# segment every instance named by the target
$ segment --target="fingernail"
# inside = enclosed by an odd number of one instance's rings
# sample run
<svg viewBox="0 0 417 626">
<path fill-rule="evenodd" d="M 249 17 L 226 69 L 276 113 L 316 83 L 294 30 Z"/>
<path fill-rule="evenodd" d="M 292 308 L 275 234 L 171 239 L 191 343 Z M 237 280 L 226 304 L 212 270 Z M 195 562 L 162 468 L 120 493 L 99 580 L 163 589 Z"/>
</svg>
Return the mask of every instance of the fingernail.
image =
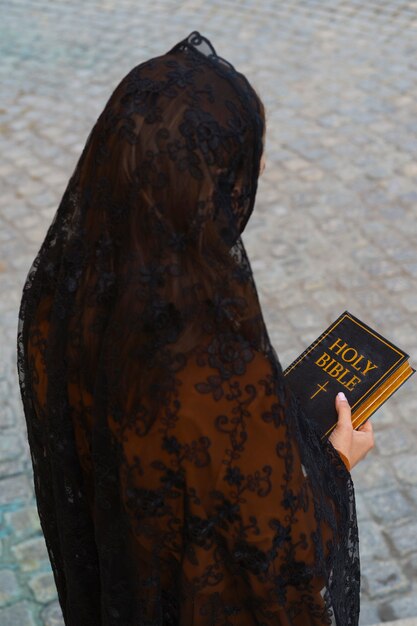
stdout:
<svg viewBox="0 0 417 626">
<path fill-rule="evenodd" d="M 344 393 L 342 392 L 338 392 L 338 396 L 339 400 L 343 400 L 346 401 L 347 399 Z"/>
</svg>

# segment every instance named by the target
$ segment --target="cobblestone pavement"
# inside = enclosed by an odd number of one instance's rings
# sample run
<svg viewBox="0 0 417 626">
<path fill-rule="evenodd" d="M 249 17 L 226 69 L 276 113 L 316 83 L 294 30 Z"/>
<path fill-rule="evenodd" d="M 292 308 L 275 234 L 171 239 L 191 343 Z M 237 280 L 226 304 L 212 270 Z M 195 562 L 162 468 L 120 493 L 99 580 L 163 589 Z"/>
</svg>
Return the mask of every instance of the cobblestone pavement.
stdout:
<svg viewBox="0 0 417 626">
<path fill-rule="evenodd" d="M 417 626 L 417 617 L 415 620 L 412 616 L 410 619 L 401 619 L 397 620 L 397 619 L 393 622 L 383 622 L 384 626 Z M 374 626 L 380 626 L 380 624 L 378 624 Z"/>
<path fill-rule="evenodd" d="M 417 101 L 416 97 L 417 47 L 417 2 L 349 0 L 230 1 L 106 0 L 86 1 L 4 0 L 0 2 L 1 99 L 0 290 L 1 295 L 0 424 L 0 623 L 4 626 L 58 626 L 62 620 L 33 494 L 32 470 L 15 369 L 15 340 L 18 305 L 24 278 L 48 228 L 89 132 L 117 83 L 132 67 L 151 56 L 161 54 L 195 29 L 209 37 L 219 53 L 244 72 L 263 98 L 267 109 L 266 170 L 259 183 L 256 208 L 244 234 L 270 335 L 284 368 L 346 308 L 407 350 L 417 363 Z M 416 382 L 412 378 L 373 418 L 376 446 L 352 472 L 358 507 L 362 573 L 361 626 L 417 615 L 417 403 Z"/>
</svg>

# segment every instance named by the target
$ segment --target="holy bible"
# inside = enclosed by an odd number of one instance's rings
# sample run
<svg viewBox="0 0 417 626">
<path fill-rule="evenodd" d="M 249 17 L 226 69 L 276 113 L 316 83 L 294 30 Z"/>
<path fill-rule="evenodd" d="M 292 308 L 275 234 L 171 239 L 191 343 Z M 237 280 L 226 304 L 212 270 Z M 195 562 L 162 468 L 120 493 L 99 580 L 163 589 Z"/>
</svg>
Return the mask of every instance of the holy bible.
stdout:
<svg viewBox="0 0 417 626">
<path fill-rule="evenodd" d="M 336 425 L 338 417 L 335 405 L 335 396 L 340 391 L 344 392 L 351 408 L 353 428 L 358 429 L 416 370 L 408 363 L 409 355 L 349 312 L 345 311 L 291 364 L 283 372 L 292 390 L 298 398 L 307 416 L 317 421 L 322 438 L 328 436 Z"/>
</svg>

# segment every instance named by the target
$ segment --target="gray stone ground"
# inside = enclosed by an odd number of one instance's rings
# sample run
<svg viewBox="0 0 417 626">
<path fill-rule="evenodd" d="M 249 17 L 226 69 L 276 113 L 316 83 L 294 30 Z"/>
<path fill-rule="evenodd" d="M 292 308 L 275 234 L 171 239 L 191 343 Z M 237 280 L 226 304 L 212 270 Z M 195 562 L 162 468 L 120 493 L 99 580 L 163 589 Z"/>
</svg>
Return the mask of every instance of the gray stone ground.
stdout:
<svg viewBox="0 0 417 626">
<path fill-rule="evenodd" d="M 24 278 L 47 230 L 89 132 L 115 86 L 135 64 L 166 51 L 195 28 L 210 38 L 219 52 L 244 72 L 263 98 L 267 108 L 266 171 L 260 180 L 255 210 L 244 234 L 270 335 L 284 368 L 346 308 L 406 349 L 417 363 L 417 77 L 417 2 L 387 1 L 292 0 L 232 1 L 104 0 L 62 2 L 2 0 L 0 26 L 1 77 L 0 134 L 0 290 L 1 294 L 0 425 L 0 623 L 4 626 L 56 626 L 63 623 L 34 500 L 30 459 L 15 370 L 15 339 L 18 305 Z M 376 446 L 352 472 L 358 506 L 362 571 L 361 626 L 417 615 L 417 410 L 416 375 L 373 418 Z"/>
</svg>

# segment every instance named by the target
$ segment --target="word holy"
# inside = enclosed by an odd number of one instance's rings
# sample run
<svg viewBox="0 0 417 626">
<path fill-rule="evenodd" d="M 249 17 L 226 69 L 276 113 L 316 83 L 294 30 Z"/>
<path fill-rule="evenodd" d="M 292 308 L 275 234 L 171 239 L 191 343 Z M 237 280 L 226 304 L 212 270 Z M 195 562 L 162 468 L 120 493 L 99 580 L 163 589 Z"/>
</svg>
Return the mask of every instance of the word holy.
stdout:
<svg viewBox="0 0 417 626">
<path fill-rule="evenodd" d="M 362 380 L 359 376 L 352 374 L 351 370 L 343 364 L 339 362 L 329 354 L 324 351 L 322 355 L 315 363 L 349 390 L 351 390 Z M 378 366 L 367 359 L 356 350 L 344 342 L 339 338 L 330 346 L 329 350 L 335 353 L 346 363 L 350 363 L 351 367 L 365 376 L 370 371 L 378 367 Z"/>
</svg>

